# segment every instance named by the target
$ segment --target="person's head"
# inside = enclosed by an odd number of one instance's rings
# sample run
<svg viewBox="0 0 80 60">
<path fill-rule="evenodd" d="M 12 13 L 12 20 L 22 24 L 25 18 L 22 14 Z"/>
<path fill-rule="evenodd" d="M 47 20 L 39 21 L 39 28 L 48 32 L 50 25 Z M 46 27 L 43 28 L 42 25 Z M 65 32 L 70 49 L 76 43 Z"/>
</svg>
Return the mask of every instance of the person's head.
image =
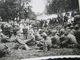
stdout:
<svg viewBox="0 0 80 60">
<path fill-rule="evenodd" d="M 74 29 L 74 26 L 72 25 L 71 24 L 70 29 Z"/>
<path fill-rule="evenodd" d="M 41 34 L 45 31 L 41 29 L 39 32 L 39 34 Z"/>
<path fill-rule="evenodd" d="M 66 27 L 66 31 L 70 32 L 71 31 L 70 27 Z"/>
<path fill-rule="evenodd" d="M 54 36 L 57 32 L 57 30 L 52 30 L 52 36 Z"/>
<path fill-rule="evenodd" d="M 75 30 L 79 30 L 79 25 L 77 23 L 75 26 Z"/>
<path fill-rule="evenodd" d="M 66 33 L 65 32 L 65 29 L 63 28 L 61 29 L 60 29 L 59 33 L 62 34 Z"/>
<path fill-rule="evenodd" d="M 47 34 L 44 32 L 40 35 L 45 39 L 47 38 Z"/>
<path fill-rule="evenodd" d="M 24 33 L 23 32 L 17 31 L 17 36 L 22 36 L 20 35 Z"/>
</svg>

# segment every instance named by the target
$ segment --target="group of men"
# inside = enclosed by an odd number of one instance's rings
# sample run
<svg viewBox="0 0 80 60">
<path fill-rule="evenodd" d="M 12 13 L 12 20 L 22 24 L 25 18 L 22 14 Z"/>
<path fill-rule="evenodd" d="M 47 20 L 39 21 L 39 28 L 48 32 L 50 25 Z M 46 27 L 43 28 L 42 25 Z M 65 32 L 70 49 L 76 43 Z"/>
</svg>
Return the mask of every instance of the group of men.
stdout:
<svg viewBox="0 0 80 60">
<path fill-rule="evenodd" d="M 62 48 L 62 47 L 76 47 L 79 46 L 79 38 L 80 38 L 79 36 L 80 36 L 80 31 L 79 30 L 80 28 L 76 24 L 75 27 L 71 26 L 64 27 L 59 30 L 56 29 L 47 30 L 47 31 L 39 31 L 38 34 L 36 36 L 37 39 L 36 40 L 38 40 L 40 46 L 40 44 L 42 44 L 43 43 L 43 45 L 42 46 L 45 46 L 46 45 L 46 46 L 49 49 L 50 47 Z M 39 33 L 39 32 L 41 32 Z M 45 42 L 43 43 L 43 42 Z M 45 43 L 45 44 L 44 44 Z"/>
<path fill-rule="evenodd" d="M 35 28 L 34 26 L 34 29 L 32 24 L 22 23 L 17 23 L 16 21 L 12 23 L 10 22 L 6 24 L 2 24 L 1 27 L 1 28 L 0 32 L 1 30 L 0 35 L 1 41 L 15 42 L 15 40 L 18 44 L 18 48 L 21 48 L 22 46 L 27 50 L 32 49 L 28 46 L 34 45 L 40 49 L 44 50 L 45 51 L 50 50 L 50 48 L 54 47 L 55 48 L 70 47 L 75 47 L 79 46 L 80 40 L 79 42 L 80 38 L 80 27 L 77 23 L 74 27 L 72 24 L 67 24 L 69 25 L 65 26 L 58 27 L 59 25 L 54 28 L 48 29 L 50 28 L 43 27 L 45 28 Z M 12 35 L 14 38 L 15 39 L 12 39 Z"/>
</svg>

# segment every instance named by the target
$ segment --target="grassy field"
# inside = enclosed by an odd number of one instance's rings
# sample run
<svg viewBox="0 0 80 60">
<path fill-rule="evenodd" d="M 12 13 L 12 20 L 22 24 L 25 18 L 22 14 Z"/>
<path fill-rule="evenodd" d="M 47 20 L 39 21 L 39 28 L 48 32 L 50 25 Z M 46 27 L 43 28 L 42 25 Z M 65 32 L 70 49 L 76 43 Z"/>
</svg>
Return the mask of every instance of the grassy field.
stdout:
<svg viewBox="0 0 80 60">
<path fill-rule="evenodd" d="M 74 48 L 51 48 L 51 50 L 46 52 L 41 51 L 34 49 L 29 50 L 29 51 L 19 49 L 17 50 L 11 48 L 14 47 L 16 43 L 6 43 L 7 46 L 10 47 L 11 50 L 10 55 L 8 55 L 4 57 L 0 58 L 0 60 L 18 60 L 28 58 L 33 58 L 40 57 L 53 56 L 66 55 L 79 55 L 80 53 L 80 49 Z M 34 47 L 33 45 L 32 49 Z"/>
</svg>

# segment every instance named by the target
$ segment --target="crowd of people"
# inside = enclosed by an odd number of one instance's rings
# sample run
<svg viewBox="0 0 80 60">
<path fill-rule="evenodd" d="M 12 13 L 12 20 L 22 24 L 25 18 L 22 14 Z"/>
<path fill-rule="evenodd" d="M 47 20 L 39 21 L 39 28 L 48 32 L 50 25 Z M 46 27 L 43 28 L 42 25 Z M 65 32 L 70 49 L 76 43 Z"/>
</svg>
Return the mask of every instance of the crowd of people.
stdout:
<svg viewBox="0 0 80 60">
<path fill-rule="evenodd" d="M 63 23 L 61 26 L 61 24 L 56 26 L 52 25 L 48 24 L 50 25 L 47 24 L 45 28 L 42 24 L 41 22 L 40 24 L 40 28 L 38 27 L 34 27 L 34 25 L 30 23 L 26 23 L 25 21 L 23 22 L 12 21 L 5 23 L 1 24 L 0 35 L 0 42 L 3 43 L 11 42 L 15 42 L 18 44 L 13 48 L 19 49 L 23 49 L 28 50 L 33 49 L 29 46 L 36 46 L 33 48 L 36 48 L 40 50 L 47 51 L 51 49 L 49 48 L 75 48 L 79 47 L 80 39 L 80 25 L 78 24 L 74 24 L 76 25 L 72 24 L 67 24 L 63 26 Z M 67 22 L 69 21 L 64 21 Z M 52 26 L 54 27 L 51 27 Z M 49 28 L 50 27 L 52 28 Z"/>
<path fill-rule="evenodd" d="M 9 42 L 16 42 L 19 44 L 16 46 L 15 47 L 19 48 L 23 46 L 25 50 L 32 49 L 28 46 L 32 46 L 35 45 L 36 47 L 34 48 L 38 48 L 42 50 L 49 50 L 51 48 L 55 48 L 70 47 L 75 47 L 79 46 L 79 44 L 80 40 L 79 42 L 80 36 L 79 38 L 80 34 L 80 28 L 78 24 L 75 25 L 75 26 L 68 24 L 70 25 L 64 26 L 56 26 L 56 27 L 51 29 L 45 28 L 32 28 L 34 27 L 30 24 L 20 24 L 16 23 L 12 24 L 13 23 L 10 23 L 6 24 L 2 24 L 1 26 L 0 35 L 0 39 L 1 37 L 0 41 L 4 43 Z"/>
</svg>

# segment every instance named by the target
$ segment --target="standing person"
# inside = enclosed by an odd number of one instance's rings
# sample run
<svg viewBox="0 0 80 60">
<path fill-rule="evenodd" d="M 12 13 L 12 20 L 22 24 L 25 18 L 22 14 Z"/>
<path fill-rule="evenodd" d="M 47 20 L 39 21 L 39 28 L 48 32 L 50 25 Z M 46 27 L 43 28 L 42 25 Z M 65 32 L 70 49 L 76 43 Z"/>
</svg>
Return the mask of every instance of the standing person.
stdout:
<svg viewBox="0 0 80 60">
<path fill-rule="evenodd" d="M 4 24 L 1 25 L 2 32 L 4 32 Z"/>
<path fill-rule="evenodd" d="M 44 21 L 42 19 L 40 22 L 40 27 L 43 27 Z"/>
<path fill-rule="evenodd" d="M 74 11 L 73 10 L 71 16 L 74 17 L 75 15 Z"/>
<path fill-rule="evenodd" d="M 65 14 L 64 18 L 64 22 L 67 22 L 68 20 L 68 18 Z"/>
<path fill-rule="evenodd" d="M 19 30 L 20 29 L 18 24 L 16 24 L 17 25 L 14 25 L 13 29 L 13 33 L 16 37 L 17 34 L 17 30 L 18 32 Z"/>
</svg>

